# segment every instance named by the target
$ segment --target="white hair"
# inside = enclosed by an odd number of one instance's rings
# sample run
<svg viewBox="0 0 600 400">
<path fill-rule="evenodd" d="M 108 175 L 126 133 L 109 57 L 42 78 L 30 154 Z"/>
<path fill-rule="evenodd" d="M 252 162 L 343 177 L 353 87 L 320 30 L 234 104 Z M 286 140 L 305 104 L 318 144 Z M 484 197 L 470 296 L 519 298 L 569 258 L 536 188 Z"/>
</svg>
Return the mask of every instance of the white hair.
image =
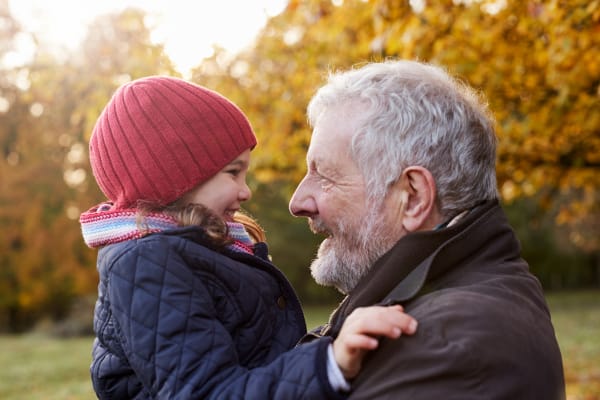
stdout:
<svg viewBox="0 0 600 400">
<path fill-rule="evenodd" d="M 441 67 L 414 61 L 388 61 L 378 63 L 369 63 L 362 67 L 344 72 L 330 74 L 327 84 L 319 89 L 308 105 L 308 121 L 313 127 L 321 114 L 334 107 L 354 105 L 360 114 L 355 120 L 357 124 L 351 143 L 351 153 L 365 179 L 367 190 L 371 198 L 384 198 L 390 185 L 400 177 L 405 167 L 420 166 L 430 171 L 435 179 L 439 209 L 442 215 L 449 217 L 482 201 L 498 198 L 495 167 L 496 153 L 496 139 L 493 119 L 483 99 L 471 88 L 451 76 Z"/>
</svg>

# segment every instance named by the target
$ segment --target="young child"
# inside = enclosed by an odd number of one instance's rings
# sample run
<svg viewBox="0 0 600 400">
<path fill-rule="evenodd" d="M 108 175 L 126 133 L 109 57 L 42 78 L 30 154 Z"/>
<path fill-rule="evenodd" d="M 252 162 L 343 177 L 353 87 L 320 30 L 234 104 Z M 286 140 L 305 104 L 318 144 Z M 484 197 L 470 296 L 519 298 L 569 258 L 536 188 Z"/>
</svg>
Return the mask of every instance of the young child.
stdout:
<svg viewBox="0 0 600 400">
<path fill-rule="evenodd" d="M 225 399 L 299 399 L 344 398 L 349 382 L 358 372 L 364 354 L 378 345 L 375 337 L 397 338 L 402 332 L 413 334 L 417 323 L 398 307 L 368 307 L 349 318 L 336 341 L 322 340 L 295 346 L 307 331 L 299 300 L 283 274 L 269 262 L 263 231 L 249 216 L 240 213 L 241 204 L 252 196 L 245 180 L 256 138 L 245 115 L 231 102 L 215 92 L 176 78 L 153 76 L 132 81 L 118 89 L 99 117 L 89 143 L 90 159 L 95 179 L 108 200 L 82 214 L 80 220 L 86 245 L 99 249 L 97 266 L 100 278 L 94 318 L 95 339 L 91 372 L 94 389 L 100 399 Z"/>
</svg>

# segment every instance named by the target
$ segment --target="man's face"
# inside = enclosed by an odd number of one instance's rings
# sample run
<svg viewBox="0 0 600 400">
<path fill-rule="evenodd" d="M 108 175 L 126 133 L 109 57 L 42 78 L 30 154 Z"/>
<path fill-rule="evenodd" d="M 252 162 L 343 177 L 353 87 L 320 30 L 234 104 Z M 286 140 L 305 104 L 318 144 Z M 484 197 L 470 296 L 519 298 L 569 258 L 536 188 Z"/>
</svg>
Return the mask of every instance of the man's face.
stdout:
<svg viewBox="0 0 600 400">
<path fill-rule="evenodd" d="M 344 293 L 351 291 L 379 257 L 392 247 L 399 237 L 397 221 L 386 221 L 387 216 L 383 201 L 369 202 L 363 177 L 354 161 L 350 156 L 350 145 L 351 135 L 356 126 L 356 118 L 342 109 L 333 109 L 323 114 L 315 124 L 307 156 L 307 173 L 298 186 L 290 202 L 290 212 L 296 216 L 304 216 L 309 218 L 309 224 L 313 232 L 328 236 L 320 245 L 317 256 L 311 266 L 311 272 L 317 283 L 328 286 L 334 286 Z"/>
</svg>

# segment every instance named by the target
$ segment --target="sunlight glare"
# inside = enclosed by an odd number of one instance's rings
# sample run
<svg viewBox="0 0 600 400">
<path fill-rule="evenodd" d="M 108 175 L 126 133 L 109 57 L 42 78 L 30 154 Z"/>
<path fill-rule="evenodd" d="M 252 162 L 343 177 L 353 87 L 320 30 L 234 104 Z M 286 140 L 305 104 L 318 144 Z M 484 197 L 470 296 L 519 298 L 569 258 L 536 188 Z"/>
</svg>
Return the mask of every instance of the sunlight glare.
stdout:
<svg viewBox="0 0 600 400">
<path fill-rule="evenodd" d="M 141 8 L 148 15 L 152 41 L 165 44 L 165 50 L 173 61 L 181 74 L 186 75 L 205 58 L 213 55 L 213 46 L 217 45 L 232 53 L 238 52 L 249 46 L 268 18 L 281 13 L 287 4 L 287 0 L 226 0 L 214 1 L 200 0 L 191 2 L 180 0 L 114 0 L 92 1 L 70 0 L 9 0 L 10 11 L 23 26 L 25 30 L 34 34 L 45 45 L 53 46 L 59 51 L 76 49 L 87 32 L 88 25 L 97 17 L 104 14 L 119 12 L 129 7 Z M 20 52 L 23 58 L 32 49 L 19 46 Z M 15 59 L 8 61 L 17 62 L 21 59 L 15 55 Z"/>
</svg>

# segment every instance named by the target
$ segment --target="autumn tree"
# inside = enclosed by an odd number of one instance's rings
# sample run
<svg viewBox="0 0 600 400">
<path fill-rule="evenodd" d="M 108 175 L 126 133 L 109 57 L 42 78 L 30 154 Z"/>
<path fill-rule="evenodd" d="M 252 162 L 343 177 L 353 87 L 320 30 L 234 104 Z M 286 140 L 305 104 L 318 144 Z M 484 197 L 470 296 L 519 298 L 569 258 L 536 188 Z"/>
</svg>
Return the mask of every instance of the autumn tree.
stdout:
<svg viewBox="0 0 600 400">
<path fill-rule="evenodd" d="M 506 204 L 523 197 L 533 198 L 545 215 L 551 215 L 555 223 L 572 243 L 581 249 L 597 254 L 600 246 L 600 3 L 596 1 L 526 1 L 444 0 L 436 1 L 366 0 L 292 0 L 281 14 L 271 19 L 251 48 L 236 57 L 229 57 L 221 50 L 195 70 L 194 80 L 208 83 L 236 100 L 249 115 L 258 133 L 261 144 L 256 152 L 258 177 L 266 181 L 280 179 L 296 183 L 304 171 L 304 153 L 310 136 L 304 114 L 306 104 L 329 70 L 348 68 L 368 61 L 392 58 L 416 59 L 441 65 L 485 94 L 496 117 L 499 141 L 498 158 L 499 188 Z"/>
<path fill-rule="evenodd" d="M 33 60 L 15 75 L 15 82 L 9 102 L 10 111 L 0 116 L 7 119 L 0 136 L 4 151 L 0 166 L 2 191 L 0 195 L 3 240 L 1 249 L 3 284 L 8 286 L 0 295 L 5 298 L 0 305 L 0 315 L 5 316 L 4 329 L 19 330 L 27 328 L 41 316 L 64 317 L 73 301 L 80 296 L 95 292 L 97 280 L 95 265 L 96 252 L 85 247 L 81 235 L 78 219 L 80 212 L 104 199 L 93 181 L 87 158 L 88 140 L 96 119 L 114 91 L 122 82 L 144 75 L 159 74 L 176 74 L 162 47 L 151 43 L 143 12 L 131 9 L 118 14 L 101 16 L 92 25 L 79 50 L 63 60 L 43 48 L 38 49 Z"/>
<path fill-rule="evenodd" d="M 332 298 L 316 291 L 307 269 L 319 239 L 308 232 L 304 220 L 291 218 L 285 208 L 291 191 L 304 172 L 304 159 L 310 136 L 305 115 L 306 104 L 329 70 L 349 68 L 369 61 L 390 58 L 418 59 L 439 64 L 485 93 L 496 116 L 499 140 L 498 175 L 504 203 L 532 198 L 535 212 L 551 217 L 557 236 L 597 257 L 600 246 L 598 196 L 600 185 L 599 103 L 600 95 L 600 3 L 579 1 L 511 1 L 441 0 L 436 2 L 392 0 L 291 0 L 281 14 L 270 19 L 252 47 L 237 56 L 220 49 L 196 68 L 192 79 L 228 96 L 248 114 L 261 144 L 253 154 L 253 176 L 254 200 L 247 207 L 266 226 L 274 262 L 283 268 L 303 297 Z M 75 297 L 96 292 L 95 251 L 84 247 L 77 218 L 81 212 L 104 199 L 94 183 L 87 158 L 88 141 L 96 119 L 115 89 L 126 81 L 150 74 L 178 75 L 162 46 L 152 43 L 144 13 L 134 9 L 99 17 L 90 27 L 88 35 L 77 50 L 62 59 L 40 47 L 30 62 L 24 65 L 11 64 L 15 39 L 24 33 L 11 16 L 6 0 L 0 0 L 0 230 L 0 327 L 14 330 L 26 328 L 42 315 L 63 317 Z M 556 271 L 548 271 L 550 280 Z"/>
<path fill-rule="evenodd" d="M 0 243 L 0 325 L 5 326 L 17 316 L 19 308 L 19 300 L 14 293 L 14 288 L 18 286 L 19 272 L 16 268 L 7 268 L 16 258 L 13 253 L 22 247 L 22 241 L 18 232 L 20 224 L 13 215 L 25 198 L 19 198 L 17 191 L 21 189 L 19 179 L 14 175 L 19 161 L 19 155 L 17 151 L 19 144 L 19 136 L 18 131 L 20 122 L 28 116 L 27 108 L 18 85 L 19 78 L 22 74 L 21 70 L 10 63 L 10 58 L 15 48 L 15 39 L 22 33 L 19 26 L 10 13 L 7 0 L 1 0 L 0 5 L 0 135 L 0 225 L 2 232 Z"/>
</svg>

